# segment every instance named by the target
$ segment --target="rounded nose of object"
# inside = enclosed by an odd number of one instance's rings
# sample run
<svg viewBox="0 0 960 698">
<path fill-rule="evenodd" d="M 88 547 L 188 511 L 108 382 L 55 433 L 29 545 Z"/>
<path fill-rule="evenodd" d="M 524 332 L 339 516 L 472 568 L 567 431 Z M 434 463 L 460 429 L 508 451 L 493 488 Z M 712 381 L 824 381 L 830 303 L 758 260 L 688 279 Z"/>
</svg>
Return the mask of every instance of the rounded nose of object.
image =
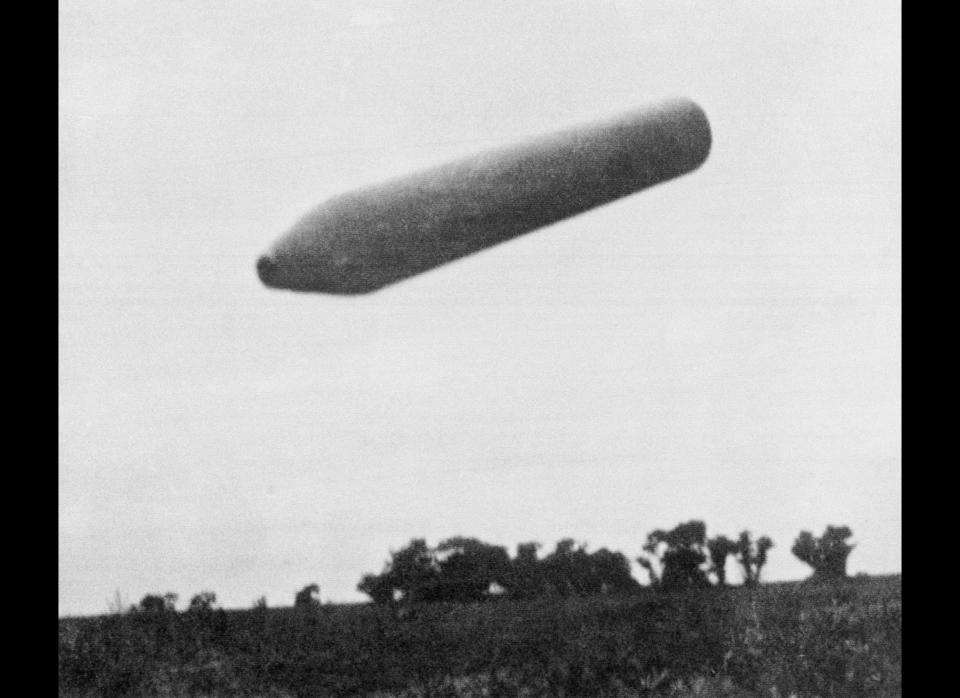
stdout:
<svg viewBox="0 0 960 698">
<path fill-rule="evenodd" d="M 263 283 L 268 286 L 273 286 L 274 273 L 277 266 L 276 262 L 268 255 L 261 255 L 256 264 L 258 276 Z"/>
</svg>

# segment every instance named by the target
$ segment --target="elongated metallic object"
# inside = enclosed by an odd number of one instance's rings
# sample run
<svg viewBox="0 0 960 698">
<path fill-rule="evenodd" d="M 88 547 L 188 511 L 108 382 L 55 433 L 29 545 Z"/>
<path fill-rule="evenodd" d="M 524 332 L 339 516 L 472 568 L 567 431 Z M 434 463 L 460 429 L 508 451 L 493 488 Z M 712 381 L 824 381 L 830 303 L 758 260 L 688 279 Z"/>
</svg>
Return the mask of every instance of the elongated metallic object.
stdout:
<svg viewBox="0 0 960 698">
<path fill-rule="evenodd" d="M 365 293 L 697 169 L 707 157 L 711 143 L 709 123 L 703 110 L 689 99 L 674 99 L 621 115 L 615 119 L 563 131 L 509 147 L 497 149 L 332 198 L 306 215 L 257 262 L 258 275 L 267 287 L 340 294 Z"/>
</svg>

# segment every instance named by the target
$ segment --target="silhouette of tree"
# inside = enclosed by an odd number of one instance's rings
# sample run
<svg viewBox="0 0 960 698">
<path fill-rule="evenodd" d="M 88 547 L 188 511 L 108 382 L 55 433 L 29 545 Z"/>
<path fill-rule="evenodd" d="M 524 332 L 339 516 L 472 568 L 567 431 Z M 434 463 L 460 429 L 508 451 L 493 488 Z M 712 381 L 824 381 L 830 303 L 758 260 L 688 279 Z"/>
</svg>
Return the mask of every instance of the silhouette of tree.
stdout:
<svg viewBox="0 0 960 698">
<path fill-rule="evenodd" d="M 537 551 L 540 546 L 538 542 L 525 542 L 517 545 L 517 553 L 511 562 L 509 577 L 503 585 L 512 598 L 523 599 L 530 599 L 538 597 L 544 593 L 545 581 L 541 562 L 537 556 Z"/>
<path fill-rule="evenodd" d="M 320 590 L 319 585 L 313 583 L 306 586 L 296 593 L 294 603 L 294 608 L 314 608 L 320 605 L 320 601 L 313 595 L 318 595 Z"/>
<path fill-rule="evenodd" d="M 631 591 L 638 586 L 636 580 L 631 576 L 629 562 L 623 554 L 603 548 L 593 553 L 587 553 L 586 544 L 577 545 L 573 539 L 567 538 L 558 542 L 555 550 L 541 561 L 542 575 L 547 587 L 553 592 L 564 596 L 575 595 L 589 595 L 603 593 L 622 593 Z"/>
<path fill-rule="evenodd" d="M 139 606 L 139 610 L 143 612 L 154 613 L 172 612 L 175 611 L 175 605 L 179 595 L 169 592 L 163 595 L 149 594 L 144 596 L 141 600 Z"/>
<path fill-rule="evenodd" d="M 389 573 L 393 589 L 399 591 L 402 601 L 408 604 L 435 600 L 439 575 L 439 569 L 433 554 L 423 538 L 411 540 L 407 547 L 392 553 L 389 565 Z"/>
<path fill-rule="evenodd" d="M 586 556 L 585 545 L 576 548 L 576 542 L 570 538 L 566 538 L 557 542 L 555 550 L 544 558 L 541 563 L 546 583 L 551 591 L 562 596 L 569 596 L 580 592 L 580 588 L 586 581 L 583 577 L 583 560 Z"/>
<path fill-rule="evenodd" d="M 820 538 L 814 537 L 809 531 L 802 531 L 794 542 L 791 552 L 799 559 L 814 568 L 814 578 L 841 579 L 847 576 L 846 566 L 849 555 L 855 546 L 845 542 L 853 535 L 850 528 L 846 526 L 837 527 L 828 525 Z"/>
<path fill-rule="evenodd" d="M 389 604 L 393 599 L 394 592 L 389 574 L 373 575 L 375 574 L 365 574 L 356 588 L 360 591 L 369 596 L 373 602 L 379 605 Z"/>
<path fill-rule="evenodd" d="M 213 591 L 204 591 L 193 596 L 189 603 L 185 621 L 190 624 L 199 641 L 206 642 L 223 636 L 227 628 L 226 612 L 222 609 L 215 609 L 216 595 Z"/>
<path fill-rule="evenodd" d="M 163 597 L 159 595 L 149 594 L 142 598 L 139 604 L 139 610 L 145 612 L 152 613 L 163 612 L 165 609 L 165 605 Z"/>
<path fill-rule="evenodd" d="M 211 612 L 216 601 L 216 594 L 211 591 L 203 591 L 191 598 L 189 605 L 188 610 L 192 612 Z"/>
<path fill-rule="evenodd" d="M 601 593 L 629 593 L 634 591 L 639 587 L 639 583 L 632 575 L 628 558 L 623 553 L 611 551 L 605 548 L 601 548 L 590 555 L 590 562 L 593 577 L 597 580 L 599 586 L 597 590 Z"/>
<path fill-rule="evenodd" d="M 737 543 L 722 535 L 707 540 L 707 545 L 710 561 L 710 567 L 709 572 L 714 574 L 717 579 L 717 585 L 722 587 L 726 586 L 726 562 L 728 556 L 737 552 Z"/>
<path fill-rule="evenodd" d="M 495 583 L 503 588 L 509 583 L 510 571 L 510 559 L 506 549 L 501 546 L 490 545 L 476 539 L 457 536 L 443 541 L 437 546 L 435 554 L 438 561 L 438 578 L 435 596 L 440 600 L 464 602 L 479 601 L 489 597 L 491 585 Z"/>
<path fill-rule="evenodd" d="M 761 572 L 767 561 L 767 553 L 773 546 L 772 540 L 766 536 L 762 536 L 754 543 L 748 530 L 744 530 L 740 535 L 736 545 L 735 555 L 744 572 L 744 585 L 750 587 L 755 587 L 759 585 Z"/>
<path fill-rule="evenodd" d="M 658 529 L 649 534 L 644 549 L 651 557 L 640 557 L 636 559 L 650 574 L 652 586 L 671 591 L 693 588 L 702 588 L 710 586 L 709 580 L 701 567 L 706 561 L 706 525 L 701 521 L 693 520 L 680 524 L 670 531 Z M 659 565 L 653 564 L 659 557 Z"/>
<path fill-rule="evenodd" d="M 488 544 L 475 538 L 456 536 L 444 540 L 434 549 L 429 548 L 424 539 L 413 539 L 406 548 L 393 553 L 382 574 L 365 574 L 356 587 L 378 604 L 400 603 L 403 609 L 415 603 L 436 601 L 479 602 L 505 591 L 511 598 L 530 599 L 552 592 L 562 595 L 629 592 L 639 586 L 630 573 L 629 561 L 623 554 L 604 549 L 588 554 L 585 545 L 578 546 L 573 539 L 560 540 L 554 552 L 542 559 L 537 558 L 538 543 L 529 542 L 518 545 L 516 558 L 511 559 L 505 547 Z"/>
<path fill-rule="evenodd" d="M 406 605 L 422 602 L 437 600 L 439 592 L 440 569 L 433 551 L 427 545 L 424 538 L 412 539 L 404 549 L 391 552 L 391 558 L 380 575 L 366 574 L 358 585 L 358 590 L 369 595 L 375 603 L 390 603 L 396 599 Z"/>
</svg>

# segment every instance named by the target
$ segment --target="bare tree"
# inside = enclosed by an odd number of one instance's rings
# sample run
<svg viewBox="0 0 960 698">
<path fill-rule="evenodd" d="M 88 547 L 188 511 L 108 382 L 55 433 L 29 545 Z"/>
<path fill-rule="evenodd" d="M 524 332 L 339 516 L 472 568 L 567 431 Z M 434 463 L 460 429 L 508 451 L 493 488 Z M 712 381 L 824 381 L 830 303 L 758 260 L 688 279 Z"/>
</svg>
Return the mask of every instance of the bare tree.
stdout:
<svg viewBox="0 0 960 698">
<path fill-rule="evenodd" d="M 744 584 L 749 587 L 758 586 L 762 569 L 767 561 L 767 553 L 773 546 L 772 540 L 766 536 L 762 536 L 754 542 L 749 531 L 743 530 L 737 542 L 735 552 L 737 559 L 744 571 Z"/>
<path fill-rule="evenodd" d="M 709 572 L 715 575 L 717 579 L 717 585 L 722 587 L 726 585 L 726 564 L 728 556 L 736 553 L 738 548 L 737 543 L 722 535 L 720 535 L 708 540 L 707 544 L 710 560 L 710 567 Z"/>
</svg>

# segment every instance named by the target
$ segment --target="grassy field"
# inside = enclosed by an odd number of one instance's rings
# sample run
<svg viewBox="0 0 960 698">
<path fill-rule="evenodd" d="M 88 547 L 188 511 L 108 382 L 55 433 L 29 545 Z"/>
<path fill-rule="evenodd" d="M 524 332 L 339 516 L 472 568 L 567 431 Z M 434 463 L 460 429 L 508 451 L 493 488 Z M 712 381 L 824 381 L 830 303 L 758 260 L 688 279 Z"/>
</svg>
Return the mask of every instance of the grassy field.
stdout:
<svg viewBox="0 0 960 698">
<path fill-rule="evenodd" d="M 313 611 L 289 608 L 189 613 L 133 614 L 59 620 L 59 679 L 61 696 L 396 696 L 760 696 L 770 698 L 901 696 L 901 578 L 895 577 L 850 580 L 840 585 L 772 584 L 752 590 L 742 588 L 714 589 L 688 595 L 656 595 L 649 591 L 633 596 L 491 602 L 471 605 L 429 604 L 398 619 L 390 609 L 366 605 L 322 606 Z"/>
</svg>

